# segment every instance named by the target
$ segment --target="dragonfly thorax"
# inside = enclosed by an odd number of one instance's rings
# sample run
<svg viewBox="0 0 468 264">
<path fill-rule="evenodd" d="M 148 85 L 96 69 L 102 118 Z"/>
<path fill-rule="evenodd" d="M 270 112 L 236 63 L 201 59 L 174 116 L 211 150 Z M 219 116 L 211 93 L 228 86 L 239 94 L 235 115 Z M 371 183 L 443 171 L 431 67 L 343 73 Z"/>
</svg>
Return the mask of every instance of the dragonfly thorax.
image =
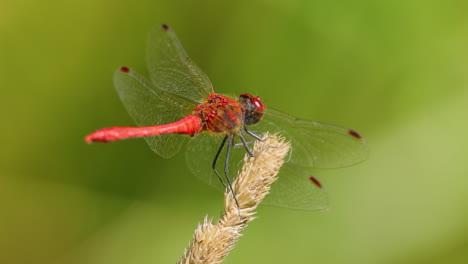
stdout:
<svg viewBox="0 0 468 264">
<path fill-rule="evenodd" d="M 239 102 L 226 96 L 218 94 L 211 94 L 206 102 L 197 106 L 197 110 L 193 113 L 200 117 L 202 121 L 202 130 L 204 130 L 219 133 L 224 133 L 229 132 L 236 131 L 243 126 L 243 114 L 241 106 L 240 107 Z"/>
</svg>

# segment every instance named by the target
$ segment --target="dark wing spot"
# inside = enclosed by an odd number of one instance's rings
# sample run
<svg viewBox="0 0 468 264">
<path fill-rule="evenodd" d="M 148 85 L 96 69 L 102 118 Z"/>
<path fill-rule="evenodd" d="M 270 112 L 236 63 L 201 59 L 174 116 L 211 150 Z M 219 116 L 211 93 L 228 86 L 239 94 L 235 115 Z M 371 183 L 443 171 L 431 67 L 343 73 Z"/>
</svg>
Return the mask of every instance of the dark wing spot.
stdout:
<svg viewBox="0 0 468 264">
<path fill-rule="evenodd" d="M 120 71 L 127 73 L 131 70 L 127 67 L 122 67 L 121 66 Z"/>
<path fill-rule="evenodd" d="M 350 131 L 349 129 L 348 134 L 358 139 L 361 139 L 361 135 L 355 131 L 351 130 Z"/>
<path fill-rule="evenodd" d="M 162 28 L 167 31 L 168 29 L 169 31 L 169 26 L 165 24 L 162 24 Z"/>
<path fill-rule="evenodd" d="M 311 176 L 310 175 L 309 180 L 313 183 L 317 186 L 317 187 L 322 188 L 322 185 L 315 177 Z"/>
</svg>

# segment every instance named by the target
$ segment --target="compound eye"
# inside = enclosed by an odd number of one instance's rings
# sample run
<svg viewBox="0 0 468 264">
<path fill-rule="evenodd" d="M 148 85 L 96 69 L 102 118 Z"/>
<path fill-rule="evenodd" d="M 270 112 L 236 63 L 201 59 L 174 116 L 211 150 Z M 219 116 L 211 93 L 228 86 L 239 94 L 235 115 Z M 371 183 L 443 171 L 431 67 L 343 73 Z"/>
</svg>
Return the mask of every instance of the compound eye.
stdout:
<svg viewBox="0 0 468 264">
<path fill-rule="evenodd" d="M 264 105 L 261 101 L 260 97 L 256 97 L 251 99 L 253 104 L 254 104 L 255 108 L 260 111 L 264 111 L 265 106 Z"/>
</svg>

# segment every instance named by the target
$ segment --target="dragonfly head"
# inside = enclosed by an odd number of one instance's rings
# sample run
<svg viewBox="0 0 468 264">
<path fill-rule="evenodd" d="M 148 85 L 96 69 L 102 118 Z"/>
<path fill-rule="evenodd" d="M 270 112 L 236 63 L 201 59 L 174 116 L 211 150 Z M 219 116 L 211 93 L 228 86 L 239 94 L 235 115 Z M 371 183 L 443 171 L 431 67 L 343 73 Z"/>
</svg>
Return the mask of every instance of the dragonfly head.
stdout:
<svg viewBox="0 0 468 264">
<path fill-rule="evenodd" d="M 255 97 L 249 94 L 241 94 L 239 98 L 240 105 L 244 115 L 244 125 L 253 125 L 257 123 L 262 119 L 265 108 L 265 106 L 261 100 L 260 97 Z"/>
</svg>

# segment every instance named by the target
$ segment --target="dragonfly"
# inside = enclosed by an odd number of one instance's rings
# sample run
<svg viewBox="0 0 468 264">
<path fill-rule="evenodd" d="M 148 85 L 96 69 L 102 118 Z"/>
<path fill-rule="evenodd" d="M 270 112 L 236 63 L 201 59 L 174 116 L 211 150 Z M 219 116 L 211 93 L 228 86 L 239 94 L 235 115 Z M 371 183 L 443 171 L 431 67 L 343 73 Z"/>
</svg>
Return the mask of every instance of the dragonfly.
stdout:
<svg viewBox="0 0 468 264">
<path fill-rule="evenodd" d="M 271 193 L 264 199 L 264 204 L 303 210 L 315 210 L 326 209 L 328 205 L 326 192 L 322 185 L 311 173 L 311 168 L 336 168 L 350 166 L 364 161 L 369 153 L 365 139 L 358 133 L 353 130 L 319 122 L 300 119 L 265 106 L 260 97 L 245 93 L 237 97 L 233 97 L 216 93 L 208 77 L 187 54 L 172 28 L 164 24 L 154 28 L 149 35 L 147 49 L 147 64 L 149 79 L 127 66 L 116 70 L 113 80 L 119 96 L 124 106 L 139 127 L 115 127 L 99 129 L 85 137 L 85 142 L 106 142 L 143 137 L 154 152 L 164 158 L 172 158 L 186 143 L 185 156 L 186 162 L 193 174 L 206 183 L 223 190 L 229 187 L 237 203 L 228 170 L 240 170 L 242 158 L 246 153 L 252 157 L 262 153 L 252 153 L 251 143 L 262 138 L 264 132 L 279 133 L 290 141 L 292 151 L 289 158 L 280 171 L 279 178 L 272 186 Z M 218 172 L 219 161 L 224 158 L 224 175 Z"/>
</svg>

